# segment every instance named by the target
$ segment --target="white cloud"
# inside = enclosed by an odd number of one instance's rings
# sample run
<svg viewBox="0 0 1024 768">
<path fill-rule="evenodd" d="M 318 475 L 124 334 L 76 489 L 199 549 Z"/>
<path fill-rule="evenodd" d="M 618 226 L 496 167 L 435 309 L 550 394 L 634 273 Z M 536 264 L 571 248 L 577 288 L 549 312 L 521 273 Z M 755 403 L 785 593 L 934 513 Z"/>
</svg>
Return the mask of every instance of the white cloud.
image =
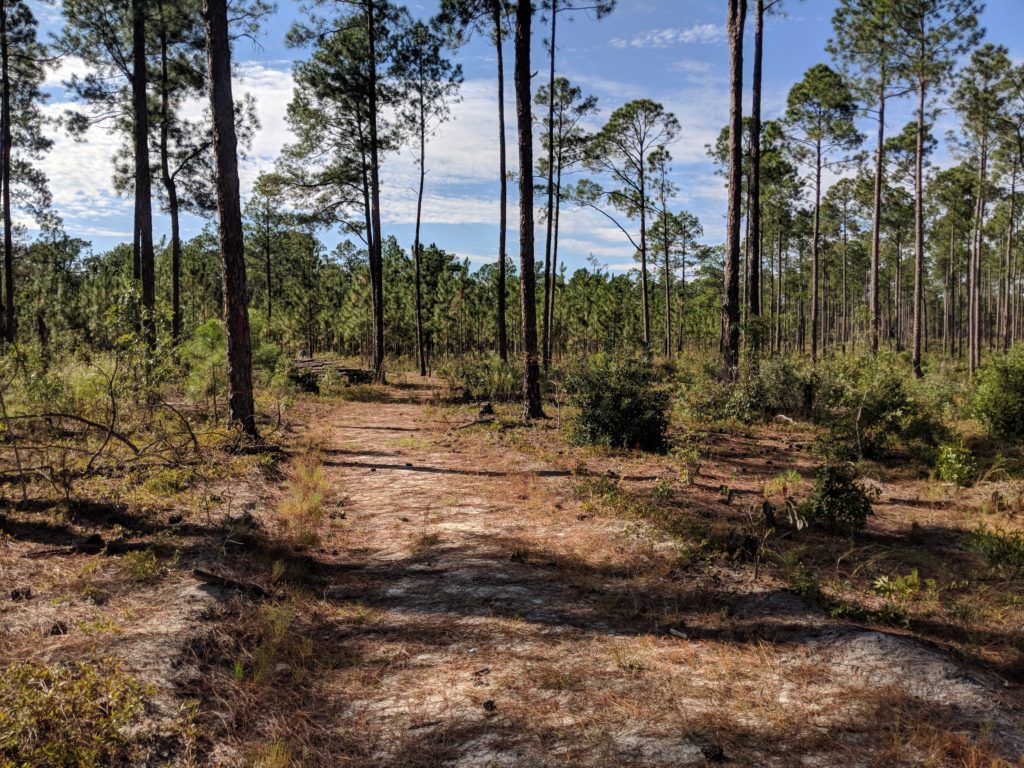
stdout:
<svg viewBox="0 0 1024 768">
<path fill-rule="evenodd" d="M 618 48 L 665 48 L 680 44 L 716 44 L 725 40 L 725 30 L 723 26 L 710 23 L 696 24 L 686 28 L 670 28 L 652 29 L 629 38 L 614 38 L 610 41 L 612 46 Z"/>
<path fill-rule="evenodd" d="M 64 82 L 70 80 L 74 75 L 83 76 L 89 72 L 89 68 L 81 58 L 73 55 L 66 55 L 58 59 L 52 64 L 46 68 L 46 76 L 43 83 L 44 88 L 61 88 Z"/>
</svg>

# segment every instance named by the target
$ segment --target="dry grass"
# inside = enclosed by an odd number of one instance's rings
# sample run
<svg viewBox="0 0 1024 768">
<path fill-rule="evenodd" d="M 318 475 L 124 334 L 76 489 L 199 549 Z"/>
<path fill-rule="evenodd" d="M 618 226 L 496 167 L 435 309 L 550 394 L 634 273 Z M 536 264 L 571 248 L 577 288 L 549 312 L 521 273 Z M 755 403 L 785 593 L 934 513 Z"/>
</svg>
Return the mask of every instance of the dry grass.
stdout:
<svg viewBox="0 0 1024 768">
<path fill-rule="evenodd" d="M 815 640 L 824 631 L 878 631 L 929 641 L 979 663 L 970 672 L 987 681 L 985 667 L 1009 678 L 1020 655 L 1020 576 L 994 568 L 965 542 L 979 524 L 1019 531 L 1022 520 L 1007 510 L 981 512 L 994 487 L 984 485 L 953 494 L 917 477 L 885 478 L 876 516 L 863 536 L 847 540 L 810 531 L 772 536 L 762 548 L 749 548 L 751 506 L 799 491 L 815 461 L 803 432 L 741 429 L 688 436 L 699 452 L 665 457 L 566 446 L 553 423 L 527 428 L 501 406 L 495 423 L 450 430 L 475 418 L 473 409 L 308 401 L 294 414 L 301 431 L 282 438 L 294 458 L 279 469 L 252 457 L 217 470 L 220 482 L 168 480 L 144 489 L 147 514 L 132 502 L 119 518 L 124 540 L 146 554 L 74 555 L 27 561 L 22 555 L 42 545 L 36 512 L 5 510 L 11 539 L 0 541 L 0 579 L 34 586 L 31 601 L 0 603 L 0 652 L 71 659 L 99 647 L 154 677 L 164 722 L 176 722 L 169 749 L 196 765 L 394 767 L 473 765 L 698 765 L 721 754 L 734 765 L 791 766 L 806 758 L 821 765 L 1014 767 L 1007 744 L 1013 724 L 958 703 L 924 700 L 900 683 L 868 684 Z M 181 591 L 196 565 L 264 587 L 267 598 L 229 589 L 203 601 L 199 612 L 183 614 Z M 994 688 L 990 698 L 998 716 L 1021 704 L 1018 688 Z M 93 528 L 64 514 L 54 517 L 50 537 L 69 525 L 79 537 Z M 339 486 L 345 488 L 345 518 L 328 522 Z M 154 611 L 172 641 L 154 646 Z M 57 619 L 66 622 L 69 634 L 41 637 Z M 761 571 L 754 581 L 754 552 L 761 552 Z"/>
<path fill-rule="evenodd" d="M 320 542 L 320 531 L 325 513 L 325 502 L 329 489 L 322 465 L 322 457 L 314 445 L 303 449 L 287 466 L 281 494 L 276 508 L 275 521 L 281 538 L 298 550 L 309 549 Z"/>
</svg>

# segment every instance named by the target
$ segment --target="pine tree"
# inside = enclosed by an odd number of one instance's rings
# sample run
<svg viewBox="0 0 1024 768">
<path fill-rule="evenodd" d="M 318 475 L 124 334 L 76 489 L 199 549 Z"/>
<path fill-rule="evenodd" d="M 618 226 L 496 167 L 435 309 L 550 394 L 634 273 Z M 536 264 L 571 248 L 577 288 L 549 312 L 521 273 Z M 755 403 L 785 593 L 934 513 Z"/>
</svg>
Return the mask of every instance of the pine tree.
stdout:
<svg viewBox="0 0 1024 768">
<path fill-rule="evenodd" d="M 506 320 L 507 270 L 507 187 L 508 183 L 505 123 L 504 54 L 504 41 L 510 34 L 507 18 L 511 10 L 511 4 L 505 0 L 441 0 L 441 9 L 438 18 L 439 24 L 450 33 L 458 44 L 468 40 L 474 30 L 478 30 L 489 37 L 495 48 L 497 68 L 497 91 L 499 175 L 498 269 L 496 285 L 496 298 L 497 346 L 499 357 L 503 362 L 508 358 L 508 336 Z"/>
<path fill-rule="evenodd" d="M 913 363 L 915 375 L 921 377 L 921 348 L 925 225 L 924 216 L 924 148 L 929 98 L 944 86 L 957 59 L 975 45 L 981 34 L 977 25 L 977 15 L 981 8 L 980 0 L 901 0 L 895 7 L 896 43 L 900 73 L 917 94 L 917 144 L 915 174 L 915 250 L 913 328 Z M 980 313 L 972 311 L 972 338 L 976 343 L 980 324 Z M 972 345 L 971 372 L 980 362 L 980 343 Z M 980 276 L 980 262 L 974 266 Z M 978 296 L 972 294 L 976 306 Z"/>
<path fill-rule="evenodd" d="M 45 122 L 41 107 L 45 99 L 41 89 L 45 76 L 43 65 L 46 55 L 45 47 L 37 40 L 38 23 L 31 9 L 24 0 L 0 0 L 0 203 L 4 235 L 3 244 L 3 284 L 1 325 L 4 340 L 9 343 L 15 342 L 17 327 L 17 306 L 13 235 L 12 199 L 16 194 L 22 208 L 41 222 L 46 223 L 50 197 L 46 176 L 33 164 L 53 145 L 44 132 Z"/>
<path fill-rule="evenodd" d="M 648 164 L 651 153 L 671 143 L 680 131 L 678 119 L 659 103 L 646 99 L 630 101 L 613 112 L 605 126 L 596 134 L 588 150 L 586 165 L 592 170 L 607 175 L 615 186 L 603 194 L 609 204 L 629 217 L 639 219 L 639 241 L 637 245 L 641 260 L 640 276 L 643 320 L 643 339 L 645 346 L 650 347 L 651 342 L 648 279 L 647 217 L 649 212 L 650 180 Z"/>
<path fill-rule="evenodd" d="M 458 97 L 458 90 L 462 80 L 461 66 L 452 64 L 443 54 L 444 39 L 424 23 L 417 21 L 402 31 L 395 55 L 396 75 L 403 93 L 403 103 L 399 110 L 405 128 L 411 135 L 418 154 L 417 162 L 419 171 L 413 258 L 415 266 L 415 300 L 417 355 L 421 375 L 426 377 L 427 367 L 424 348 L 421 265 L 421 218 L 426 175 L 426 149 L 429 137 L 450 115 L 449 103 Z"/>
<path fill-rule="evenodd" d="M 227 340 L 228 397 L 231 422 L 251 437 L 257 437 L 252 381 L 251 349 L 248 317 L 246 276 L 238 168 L 237 143 L 231 77 L 231 60 L 227 0 L 204 0 L 203 16 L 205 23 L 210 107 L 212 115 L 221 265 L 224 317 Z"/>
<path fill-rule="evenodd" d="M 722 300 L 720 348 L 724 373 L 730 377 L 735 376 L 739 362 L 740 316 L 739 293 L 740 239 L 742 164 L 743 159 L 742 139 L 743 38 L 747 7 L 746 0 L 728 0 L 726 32 L 729 46 L 730 69 L 729 84 L 729 142 L 727 186 L 728 190 L 723 296 Z"/>
<path fill-rule="evenodd" d="M 817 360 L 821 335 L 820 266 L 820 222 L 823 169 L 842 164 L 843 158 L 831 157 L 832 153 L 852 150 L 863 140 L 854 124 L 856 108 L 851 91 L 843 78 L 825 64 L 818 64 L 808 70 L 803 79 L 792 87 L 788 97 L 785 121 L 791 137 L 799 145 L 801 159 L 810 167 L 813 187 L 813 231 L 811 245 L 811 359 Z"/>
<path fill-rule="evenodd" d="M 541 399 L 537 336 L 534 254 L 534 231 L 532 171 L 533 167 L 533 147 L 530 82 L 530 54 L 533 8 L 530 2 L 519 2 L 516 11 L 514 84 L 516 98 L 520 204 L 520 294 L 524 372 L 524 417 L 530 420 L 544 417 Z"/>
</svg>

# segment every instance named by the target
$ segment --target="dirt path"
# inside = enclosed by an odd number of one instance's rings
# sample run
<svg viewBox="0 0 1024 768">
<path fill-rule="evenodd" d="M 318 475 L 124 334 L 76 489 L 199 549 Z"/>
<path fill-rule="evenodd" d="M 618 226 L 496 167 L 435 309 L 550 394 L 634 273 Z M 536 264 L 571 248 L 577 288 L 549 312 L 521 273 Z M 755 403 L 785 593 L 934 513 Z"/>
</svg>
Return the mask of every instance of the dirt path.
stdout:
<svg viewBox="0 0 1024 768">
<path fill-rule="evenodd" d="M 346 520 L 325 535 L 321 593 L 346 626 L 323 651 L 340 656 L 327 682 L 322 722 L 334 730 L 338 765 L 441 766 L 680 766 L 728 760 L 736 765 L 959 765 L 979 737 L 1013 760 L 1024 753 L 1024 730 L 1016 703 L 1003 697 L 997 681 L 969 672 L 946 655 L 910 639 L 837 623 L 768 579 L 753 588 L 710 566 L 681 566 L 672 541 L 630 521 L 594 514 L 572 496 L 566 461 L 462 439 L 416 402 L 313 404 L 305 417 L 310 435 L 321 444 L 328 481 L 345 499 Z"/>
</svg>

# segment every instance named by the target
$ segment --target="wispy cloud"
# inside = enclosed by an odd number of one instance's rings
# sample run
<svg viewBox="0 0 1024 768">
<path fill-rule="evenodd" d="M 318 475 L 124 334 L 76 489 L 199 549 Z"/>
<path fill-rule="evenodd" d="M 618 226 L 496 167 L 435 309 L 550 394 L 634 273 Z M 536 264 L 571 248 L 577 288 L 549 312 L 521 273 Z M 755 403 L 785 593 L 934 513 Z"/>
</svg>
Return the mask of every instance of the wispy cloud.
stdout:
<svg viewBox="0 0 1024 768">
<path fill-rule="evenodd" d="M 723 42 L 725 38 L 725 31 L 723 26 L 710 23 L 696 24 L 686 28 L 669 28 L 653 29 L 635 35 L 629 38 L 614 38 L 610 41 L 612 46 L 619 48 L 665 48 L 681 44 L 715 44 Z"/>
</svg>

